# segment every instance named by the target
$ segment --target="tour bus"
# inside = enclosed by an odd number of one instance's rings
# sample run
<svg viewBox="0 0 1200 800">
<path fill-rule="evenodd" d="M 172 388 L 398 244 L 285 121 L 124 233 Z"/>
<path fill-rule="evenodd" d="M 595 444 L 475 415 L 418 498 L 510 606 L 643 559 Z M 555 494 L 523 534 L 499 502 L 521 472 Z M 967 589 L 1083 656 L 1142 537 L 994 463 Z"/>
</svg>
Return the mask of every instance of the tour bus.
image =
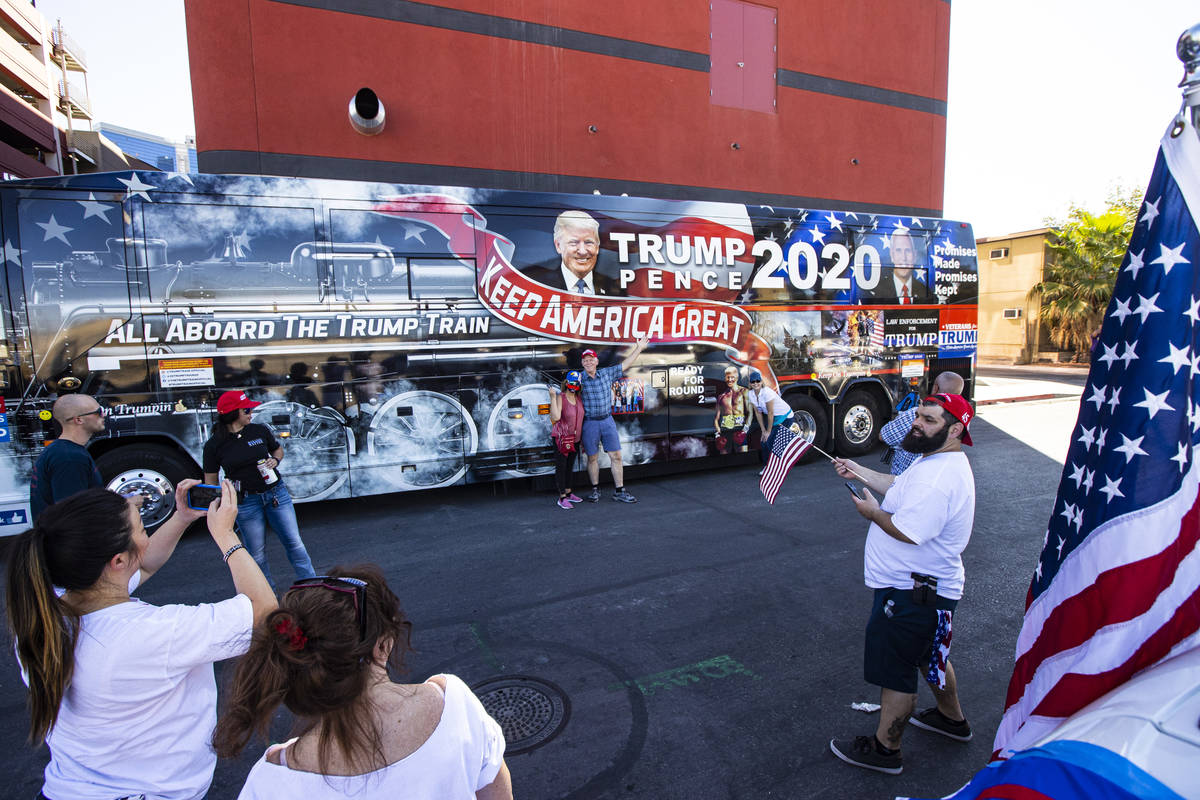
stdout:
<svg viewBox="0 0 1200 800">
<path fill-rule="evenodd" d="M 253 414 L 284 443 L 289 491 L 299 502 L 539 475 L 552 470 L 548 393 L 591 347 L 602 364 L 617 363 L 632 344 L 647 335 L 651 344 L 612 390 L 625 464 L 648 469 L 717 454 L 714 418 L 729 366 L 744 386 L 754 370 L 791 405 L 804 435 L 826 450 L 855 457 L 873 449 L 881 423 L 923 391 L 932 377 L 947 368 L 974 382 L 978 265 L 971 226 L 942 219 L 710 202 L 250 176 L 123 171 L 0 183 L 0 235 L 4 241 L 3 340 L 0 344 L 0 533 L 17 533 L 29 523 L 28 483 L 34 458 L 57 433 L 49 410 L 60 393 L 86 392 L 110 410 L 106 431 L 89 445 L 105 483 L 114 490 L 146 494 L 144 521 L 152 528 L 171 514 L 175 482 L 200 473 L 200 453 L 216 422 L 216 398 L 234 388 L 261 402 Z M 568 287 L 564 260 L 591 280 Z"/>
</svg>

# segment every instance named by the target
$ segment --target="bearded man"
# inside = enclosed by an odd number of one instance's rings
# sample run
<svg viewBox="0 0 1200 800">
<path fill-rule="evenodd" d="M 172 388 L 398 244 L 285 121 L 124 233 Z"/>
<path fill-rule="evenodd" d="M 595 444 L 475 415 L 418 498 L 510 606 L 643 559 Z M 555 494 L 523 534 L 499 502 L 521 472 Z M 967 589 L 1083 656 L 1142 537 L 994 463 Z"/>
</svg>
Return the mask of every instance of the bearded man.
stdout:
<svg viewBox="0 0 1200 800">
<path fill-rule="evenodd" d="M 832 459 L 839 477 L 858 480 L 885 496 L 881 505 L 867 488 L 853 494 L 856 510 L 870 522 L 865 546 L 864 577 L 866 585 L 874 590 L 874 603 L 867 626 L 863 677 L 881 689 L 880 720 L 875 735 L 833 740 L 829 744 L 834 755 L 848 764 L 891 774 L 902 772 L 901 739 L 906 723 L 965 743 L 973 736 L 958 701 L 955 672 L 948 658 L 953 612 L 963 593 L 964 573 L 961 555 L 969 540 L 973 524 L 975 493 L 973 475 L 962 446 L 973 444 L 968 427 L 974 412 L 961 395 L 941 393 L 923 399 L 902 448 L 920 457 L 899 477 L 869 470 L 850 460 Z M 936 704 L 914 716 L 919 674 L 930 685 Z"/>
</svg>

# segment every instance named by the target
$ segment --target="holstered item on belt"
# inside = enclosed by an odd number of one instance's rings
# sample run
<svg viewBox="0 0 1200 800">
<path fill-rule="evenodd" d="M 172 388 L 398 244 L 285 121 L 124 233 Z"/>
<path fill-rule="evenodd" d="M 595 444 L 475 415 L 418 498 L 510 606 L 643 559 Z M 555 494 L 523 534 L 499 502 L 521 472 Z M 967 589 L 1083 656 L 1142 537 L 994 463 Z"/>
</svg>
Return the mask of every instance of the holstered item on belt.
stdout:
<svg viewBox="0 0 1200 800">
<path fill-rule="evenodd" d="M 913 572 L 910 574 L 914 582 L 912 593 L 912 598 L 915 605 L 922 606 L 935 606 L 937 599 L 937 590 L 938 578 Z"/>
</svg>

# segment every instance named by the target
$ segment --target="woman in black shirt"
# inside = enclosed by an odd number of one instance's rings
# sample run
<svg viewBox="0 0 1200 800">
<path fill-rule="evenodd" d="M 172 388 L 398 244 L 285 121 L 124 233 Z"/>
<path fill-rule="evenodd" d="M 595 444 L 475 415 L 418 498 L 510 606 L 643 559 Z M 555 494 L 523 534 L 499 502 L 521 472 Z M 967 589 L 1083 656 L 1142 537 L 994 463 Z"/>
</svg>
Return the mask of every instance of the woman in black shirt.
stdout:
<svg viewBox="0 0 1200 800">
<path fill-rule="evenodd" d="M 217 403 L 218 422 L 203 449 L 203 470 L 206 484 L 216 484 L 219 470 L 223 470 L 227 479 L 240 482 L 237 525 L 252 556 L 273 586 L 265 552 L 265 526 L 268 521 L 284 546 L 289 560 L 298 578 L 314 577 L 315 572 L 300 534 L 292 500 L 277 470 L 284 451 L 268 427 L 250 421 L 250 410 L 261 404 L 247 398 L 244 392 L 230 391 L 222 394 Z"/>
</svg>

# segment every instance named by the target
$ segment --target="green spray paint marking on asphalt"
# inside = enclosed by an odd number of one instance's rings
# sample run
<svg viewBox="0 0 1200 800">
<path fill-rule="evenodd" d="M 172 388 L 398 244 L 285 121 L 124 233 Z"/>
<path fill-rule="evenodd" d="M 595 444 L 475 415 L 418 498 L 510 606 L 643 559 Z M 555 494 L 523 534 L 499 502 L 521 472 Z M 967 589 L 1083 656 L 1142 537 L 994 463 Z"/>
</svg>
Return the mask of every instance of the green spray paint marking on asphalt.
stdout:
<svg viewBox="0 0 1200 800">
<path fill-rule="evenodd" d="M 736 675 L 745 675 L 756 680 L 761 678 L 740 663 L 725 654 L 701 662 L 650 675 L 608 685 L 606 690 L 615 691 L 628 687 L 636 688 L 644 695 L 652 695 L 659 691 L 663 691 L 689 687 L 704 680 L 721 679 Z"/>
<path fill-rule="evenodd" d="M 485 659 L 492 668 L 498 672 L 503 671 L 503 666 L 499 661 L 483 637 L 479 627 L 478 623 L 471 623 L 469 627 Z"/>
</svg>

